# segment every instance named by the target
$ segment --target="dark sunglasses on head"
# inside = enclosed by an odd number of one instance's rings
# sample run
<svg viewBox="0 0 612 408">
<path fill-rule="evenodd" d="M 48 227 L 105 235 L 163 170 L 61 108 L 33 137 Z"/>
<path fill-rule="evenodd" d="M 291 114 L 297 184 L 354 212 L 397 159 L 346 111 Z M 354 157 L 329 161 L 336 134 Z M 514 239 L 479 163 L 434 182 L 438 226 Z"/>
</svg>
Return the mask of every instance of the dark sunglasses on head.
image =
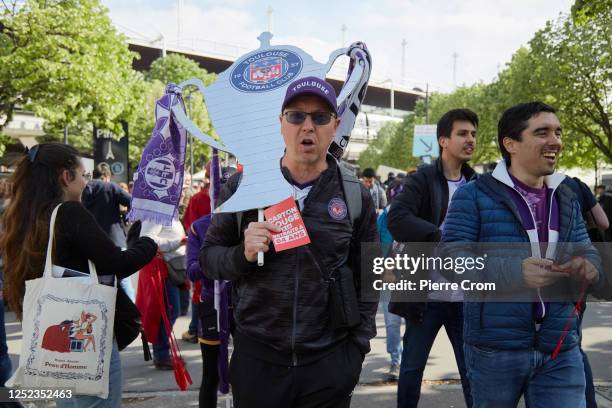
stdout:
<svg viewBox="0 0 612 408">
<path fill-rule="evenodd" d="M 287 111 L 282 114 L 286 119 L 290 123 L 296 125 L 302 124 L 306 119 L 307 116 L 310 116 L 314 125 L 317 126 L 321 126 L 329 124 L 332 118 L 336 118 L 336 114 L 329 112 L 313 112 L 291 111 Z"/>
</svg>

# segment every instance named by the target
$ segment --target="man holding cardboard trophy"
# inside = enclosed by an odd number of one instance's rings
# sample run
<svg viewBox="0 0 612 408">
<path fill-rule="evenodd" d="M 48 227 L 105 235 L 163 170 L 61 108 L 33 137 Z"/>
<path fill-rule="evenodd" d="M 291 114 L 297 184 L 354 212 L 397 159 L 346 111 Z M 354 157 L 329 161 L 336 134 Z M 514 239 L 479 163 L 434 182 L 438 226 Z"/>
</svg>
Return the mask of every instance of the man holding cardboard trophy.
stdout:
<svg viewBox="0 0 612 408">
<path fill-rule="evenodd" d="M 284 144 L 284 154 L 278 163 L 283 179 L 290 187 L 284 201 L 265 210 L 267 221 L 258 221 L 257 209 L 235 213 L 222 212 L 214 215 L 202 248 L 200 261 L 205 275 L 212 279 L 233 281 L 234 326 L 234 347 L 229 372 L 236 407 L 349 407 L 353 389 L 358 381 L 364 356 L 370 349 L 369 340 L 376 335 L 375 318 L 377 303 L 359 300 L 361 253 L 361 242 L 377 242 L 376 215 L 371 198 L 355 177 L 347 172 L 328 151 L 340 125 L 335 89 L 327 82 L 316 76 L 301 76 L 289 83 L 283 99 L 277 102 L 277 115 Z M 220 202 L 226 201 L 246 179 L 236 173 L 220 191 Z M 258 265 L 258 253 L 265 253 L 265 264 Z M 348 110 L 345 98 L 342 108 Z"/>
<path fill-rule="evenodd" d="M 370 195 L 357 178 L 338 163 L 347 145 L 361 103 L 364 99 L 370 72 L 370 55 L 362 42 L 334 51 L 326 64 L 321 64 L 295 46 L 270 46 L 271 33 L 261 33 L 259 48 L 239 58 L 207 88 L 196 78 L 177 85 L 170 84 L 156 106 L 156 125 L 135 179 L 138 190 L 132 203 L 131 219 L 149 219 L 168 224 L 176 212 L 177 198 L 174 188 L 182 184 L 187 131 L 213 148 L 232 154 L 240 161 L 244 170 L 230 178 L 220 191 L 219 199 L 201 251 L 200 262 L 205 275 L 210 279 L 232 281 L 232 303 L 234 307 L 234 347 L 228 374 L 236 407 L 349 407 L 353 389 L 358 381 L 364 356 L 370 349 L 369 340 L 376 335 L 375 318 L 378 300 L 375 295 L 366 299 L 359 296 L 366 284 L 361 283 L 361 264 L 377 254 L 362 254 L 362 242 L 377 242 L 376 215 Z M 186 116 L 182 95 L 186 86 L 196 86 L 204 96 L 209 114 L 221 142 L 205 134 Z M 338 99 L 332 86 L 323 79 L 335 60 L 344 54 L 350 58 L 349 72 Z M 215 291 L 215 306 L 222 347 L 227 350 L 227 309 Z M 219 376 L 225 378 L 226 357 L 219 364 Z"/>
</svg>

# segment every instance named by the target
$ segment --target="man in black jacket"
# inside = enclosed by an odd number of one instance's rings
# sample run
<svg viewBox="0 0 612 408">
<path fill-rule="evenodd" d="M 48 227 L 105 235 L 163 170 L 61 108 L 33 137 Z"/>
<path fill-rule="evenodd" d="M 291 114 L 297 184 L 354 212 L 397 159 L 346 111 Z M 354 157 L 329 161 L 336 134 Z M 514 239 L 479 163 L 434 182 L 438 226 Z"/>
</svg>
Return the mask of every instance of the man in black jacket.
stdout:
<svg viewBox="0 0 612 408">
<path fill-rule="evenodd" d="M 94 216 L 102 229 L 106 233 L 116 246 L 123 248 L 127 248 L 126 237 L 121 218 L 120 206 L 130 208 L 131 202 L 131 195 L 125 191 L 118 185 L 111 181 L 112 173 L 110 168 L 105 162 L 97 165 L 93 172 L 93 180 L 89 181 L 82 194 L 82 203 Z M 135 291 L 129 277 L 120 281 L 121 286 L 132 301 L 135 301 Z"/>
<path fill-rule="evenodd" d="M 248 211 L 239 215 L 228 213 L 215 214 L 202 247 L 200 262 L 207 278 L 233 280 L 233 298 L 235 323 L 234 344 L 229 376 L 236 405 L 242 408 L 257 407 L 349 407 L 351 394 L 358 380 L 364 356 L 370 350 L 369 340 L 376 335 L 375 320 L 377 302 L 358 301 L 353 291 L 353 320 L 342 327 L 334 327 L 332 317 L 338 310 L 331 307 L 332 286 L 342 282 L 347 285 L 342 289 L 359 291 L 361 242 L 377 242 L 376 218 L 370 193 L 352 176 L 353 194 L 349 194 L 338 164 L 327 152 L 338 125 L 336 95 L 330 84 L 318 78 L 311 77 L 298 80 L 289 85 L 281 110 L 280 123 L 286 150 L 281 162 L 283 174 L 292 187 L 312 244 L 277 252 L 270 245 L 272 233 L 280 230 L 271 222 L 257 222 L 257 211 Z M 234 175 L 220 192 L 220 200 L 224 201 L 235 191 L 239 182 L 239 175 Z M 257 266 L 257 251 L 265 252 L 265 265 Z M 351 205 L 354 196 L 362 209 L 358 213 Z M 353 222 L 352 209 L 359 215 Z"/>
<path fill-rule="evenodd" d="M 437 134 L 440 151 L 440 158 L 407 177 L 402 191 L 392 202 L 388 217 L 388 227 L 395 241 L 400 242 L 439 242 L 448 205 L 455 190 L 475 177 L 475 171 L 466 164 L 472 157 L 475 148 L 478 117 L 474 112 L 466 109 L 454 109 L 444 114 L 437 124 Z M 444 326 L 452 344 L 461 378 L 466 404 L 470 407 L 472 402 L 466 374 L 463 352 L 463 306 L 461 293 L 430 293 L 428 303 L 397 303 L 390 305 L 390 311 L 405 317 L 407 325 L 405 332 L 398 388 L 398 408 L 416 407 L 418 403 L 422 378 L 430 350 L 440 328 Z M 434 271 L 430 279 L 440 282 L 445 281 L 442 276 Z"/>
<path fill-rule="evenodd" d="M 120 206 L 130 207 L 132 196 L 115 183 L 111 182 L 112 173 L 108 165 L 103 163 L 97 165 L 93 172 L 93 180 L 89 181 L 82 195 L 82 200 L 83 204 L 95 217 L 98 223 L 116 245 L 122 248 L 126 248 L 126 235 L 122 225 L 120 210 Z"/>
</svg>

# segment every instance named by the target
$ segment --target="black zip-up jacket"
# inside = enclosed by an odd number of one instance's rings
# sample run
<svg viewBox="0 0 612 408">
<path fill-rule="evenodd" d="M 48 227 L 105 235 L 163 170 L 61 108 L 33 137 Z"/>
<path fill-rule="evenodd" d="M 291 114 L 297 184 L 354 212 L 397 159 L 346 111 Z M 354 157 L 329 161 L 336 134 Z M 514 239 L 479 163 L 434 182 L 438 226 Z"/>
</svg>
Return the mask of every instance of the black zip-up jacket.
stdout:
<svg viewBox="0 0 612 408">
<path fill-rule="evenodd" d="M 201 250 L 200 261 L 204 273 L 208 278 L 234 281 L 233 298 L 236 329 L 234 334 L 236 349 L 257 358 L 276 364 L 292 366 L 307 364 L 321 358 L 349 339 L 357 344 L 363 354 L 369 352 L 369 340 L 376 335 L 375 316 L 378 302 L 359 301 L 361 324 L 350 330 L 333 330 L 329 323 L 327 271 L 322 271 L 316 259 L 331 272 L 347 262 L 352 269 L 358 291 L 360 283 L 361 242 L 378 242 L 376 216 L 370 193 L 361 185 L 362 210 L 354 232 L 347 210 L 341 219 L 332 218 L 330 206 L 339 204 L 338 198 L 346 205 L 338 166 L 334 159 L 328 159 L 328 169 L 323 171 L 305 200 L 301 214 L 311 241 L 308 245 L 276 253 L 272 245 L 265 255 L 265 264 L 261 267 L 247 261 L 244 255 L 244 231 L 250 222 L 257 221 L 257 210 L 243 212 L 239 234 L 236 213 L 223 213 L 214 215 Z M 225 201 L 237 188 L 240 174 L 235 174 L 220 191 L 220 201 Z M 292 181 L 288 169 L 282 168 L 285 179 Z"/>
<path fill-rule="evenodd" d="M 448 183 L 444 175 L 441 158 L 434 160 L 431 164 L 421 167 L 417 172 L 406 177 L 402 191 L 393 200 L 388 215 L 388 227 L 394 240 L 398 242 L 439 242 L 441 238 L 440 226 L 445 218 L 448 207 L 449 197 Z M 415 322 L 422 320 L 427 304 L 422 302 L 398 302 L 389 306 L 392 312 Z M 467 181 L 474 180 L 478 176 L 471 167 L 464 163 L 460 171 Z"/>
</svg>

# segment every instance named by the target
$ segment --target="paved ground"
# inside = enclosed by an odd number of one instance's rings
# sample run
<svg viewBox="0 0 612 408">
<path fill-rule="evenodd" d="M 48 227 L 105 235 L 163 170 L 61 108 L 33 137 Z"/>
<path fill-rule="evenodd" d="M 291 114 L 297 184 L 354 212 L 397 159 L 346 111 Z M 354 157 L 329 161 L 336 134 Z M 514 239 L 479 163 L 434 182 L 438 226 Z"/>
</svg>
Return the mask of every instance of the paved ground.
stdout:
<svg viewBox="0 0 612 408">
<path fill-rule="evenodd" d="M 155 370 L 151 363 L 143 360 L 140 340 L 138 340 L 121 353 L 124 379 L 124 405 L 131 408 L 172 406 L 177 407 L 197 407 L 197 393 L 201 376 L 201 363 L 199 346 L 178 341 L 194 382 L 188 392 L 178 392 L 172 372 Z M 584 322 L 584 349 L 588 353 L 592 366 L 598 392 L 599 406 L 612 408 L 612 303 L 590 304 Z M 420 407 L 427 408 L 465 407 L 460 387 L 457 383 L 458 375 L 452 349 L 443 329 L 433 346 L 424 377 Z M 354 392 L 352 407 L 357 408 L 375 407 L 380 408 L 395 407 L 396 384 L 382 382 L 383 373 L 387 370 L 388 362 L 385 343 L 385 332 L 382 316 L 380 312 L 377 319 L 379 334 L 372 344 L 372 351 L 366 358 L 359 385 Z M 8 313 L 6 325 L 9 349 L 15 367 L 17 363 L 21 334 L 19 323 L 15 322 L 13 314 Z M 187 317 L 180 317 L 175 326 L 175 332 L 178 338 L 186 328 L 188 323 Z M 224 401 L 221 397 L 218 407 L 225 407 Z"/>
</svg>

